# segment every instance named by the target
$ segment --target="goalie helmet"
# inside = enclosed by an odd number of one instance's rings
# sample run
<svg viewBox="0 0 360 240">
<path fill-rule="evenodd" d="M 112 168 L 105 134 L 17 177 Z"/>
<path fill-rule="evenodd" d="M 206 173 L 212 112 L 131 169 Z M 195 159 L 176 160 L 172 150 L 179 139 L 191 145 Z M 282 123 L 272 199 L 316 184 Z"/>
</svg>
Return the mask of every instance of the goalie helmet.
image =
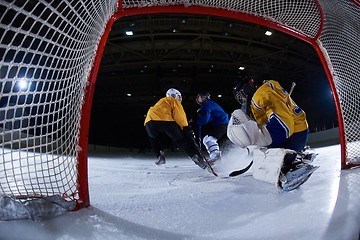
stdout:
<svg viewBox="0 0 360 240">
<path fill-rule="evenodd" d="M 180 91 L 176 90 L 178 89 L 170 88 L 166 93 L 166 97 L 172 97 L 180 101 L 181 103 L 182 101 L 182 97 Z"/>
<path fill-rule="evenodd" d="M 256 88 L 254 83 L 254 79 L 249 74 L 245 73 L 238 77 L 240 78 L 235 82 L 233 89 L 233 93 L 235 98 L 239 103 L 241 106 L 247 102 L 247 99 L 252 98 L 252 97 L 255 92 Z"/>
<path fill-rule="evenodd" d="M 201 105 L 201 104 L 210 99 L 210 93 L 208 92 L 199 92 L 197 95 L 196 100 L 197 104 Z M 200 102 L 199 100 L 199 96 L 201 100 Z"/>
</svg>

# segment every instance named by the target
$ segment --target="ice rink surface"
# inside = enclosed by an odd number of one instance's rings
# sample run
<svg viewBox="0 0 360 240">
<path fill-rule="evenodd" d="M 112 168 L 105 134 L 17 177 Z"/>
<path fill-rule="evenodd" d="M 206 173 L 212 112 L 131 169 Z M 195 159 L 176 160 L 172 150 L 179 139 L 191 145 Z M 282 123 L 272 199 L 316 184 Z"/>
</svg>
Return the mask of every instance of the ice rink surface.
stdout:
<svg viewBox="0 0 360 240">
<path fill-rule="evenodd" d="M 167 156 L 166 166 L 156 166 L 154 156 L 135 153 L 131 155 L 108 153 L 89 154 L 89 185 L 91 207 L 75 212 L 70 212 L 54 218 L 35 222 L 28 220 L 0 222 L 0 240 L 17 239 L 59 239 L 63 240 L 82 239 L 90 240 L 121 239 L 165 239 L 169 240 L 184 239 L 231 239 L 252 240 L 273 239 L 282 240 L 297 239 L 312 240 L 351 240 L 359 238 L 360 216 L 360 168 L 340 171 L 340 145 L 313 149 L 318 155 L 313 164 L 319 167 L 307 182 L 294 191 L 282 192 L 271 184 L 255 180 L 252 176 L 251 169 L 243 175 L 231 178 L 227 177 L 230 172 L 247 166 L 251 159 L 243 149 L 233 149 L 225 154 L 222 160 L 214 166 L 220 177 L 214 176 L 196 166 L 192 161 L 183 155 L 177 156 Z"/>
</svg>

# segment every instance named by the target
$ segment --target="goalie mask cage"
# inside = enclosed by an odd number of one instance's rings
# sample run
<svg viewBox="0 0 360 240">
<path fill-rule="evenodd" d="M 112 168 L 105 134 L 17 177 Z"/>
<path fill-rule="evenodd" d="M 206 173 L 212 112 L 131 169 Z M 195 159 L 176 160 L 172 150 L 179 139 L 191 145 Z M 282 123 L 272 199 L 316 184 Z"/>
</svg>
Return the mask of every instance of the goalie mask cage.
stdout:
<svg viewBox="0 0 360 240">
<path fill-rule="evenodd" d="M 343 168 L 360 164 L 360 69 L 360 56 L 358 52 L 360 48 L 360 3 L 356 0 L 219 0 L 101 0 L 1 0 L 0 5 L 0 140 L 1 147 L 0 174 L 0 195 L 19 199 L 27 199 L 58 195 L 67 201 L 75 201 L 78 209 L 89 205 L 89 198 L 87 176 L 87 156 L 88 132 L 93 92 L 101 57 L 112 25 L 115 20 L 124 16 L 153 13 L 185 13 L 213 15 L 236 19 L 274 28 L 308 42 L 315 48 L 322 62 L 330 84 L 337 112 L 341 142 L 341 159 Z"/>
</svg>

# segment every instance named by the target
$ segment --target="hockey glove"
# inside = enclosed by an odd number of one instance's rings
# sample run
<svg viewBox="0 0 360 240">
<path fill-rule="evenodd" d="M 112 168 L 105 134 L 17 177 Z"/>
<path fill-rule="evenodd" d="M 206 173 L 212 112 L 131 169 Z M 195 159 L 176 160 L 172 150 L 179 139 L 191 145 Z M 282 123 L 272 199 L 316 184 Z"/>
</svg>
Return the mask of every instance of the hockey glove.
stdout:
<svg viewBox="0 0 360 240">
<path fill-rule="evenodd" d="M 243 111 L 239 110 L 235 110 L 232 114 L 228 126 L 227 131 L 227 135 L 230 140 L 235 144 L 243 148 L 247 147 L 251 145 L 256 145 L 262 147 L 269 145 L 272 141 L 270 134 L 267 130 L 265 126 L 264 126 L 259 129 L 258 124 L 254 121 L 249 119 Z"/>
</svg>

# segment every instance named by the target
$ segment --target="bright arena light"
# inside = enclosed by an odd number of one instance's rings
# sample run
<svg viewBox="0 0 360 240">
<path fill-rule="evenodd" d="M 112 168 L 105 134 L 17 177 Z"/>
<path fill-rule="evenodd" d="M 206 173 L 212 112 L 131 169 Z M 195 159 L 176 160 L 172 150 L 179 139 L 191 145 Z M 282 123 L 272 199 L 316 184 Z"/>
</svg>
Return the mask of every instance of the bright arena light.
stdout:
<svg viewBox="0 0 360 240">
<path fill-rule="evenodd" d="M 272 32 L 271 31 L 267 31 L 266 30 L 265 35 L 270 36 L 272 35 Z"/>
<path fill-rule="evenodd" d="M 18 84 L 19 84 L 20 91 L 21 90 L 25 90 L 27 88 L 28 84 L 28 82 L 24 80 L 20 80 Z"/>
</svg>

